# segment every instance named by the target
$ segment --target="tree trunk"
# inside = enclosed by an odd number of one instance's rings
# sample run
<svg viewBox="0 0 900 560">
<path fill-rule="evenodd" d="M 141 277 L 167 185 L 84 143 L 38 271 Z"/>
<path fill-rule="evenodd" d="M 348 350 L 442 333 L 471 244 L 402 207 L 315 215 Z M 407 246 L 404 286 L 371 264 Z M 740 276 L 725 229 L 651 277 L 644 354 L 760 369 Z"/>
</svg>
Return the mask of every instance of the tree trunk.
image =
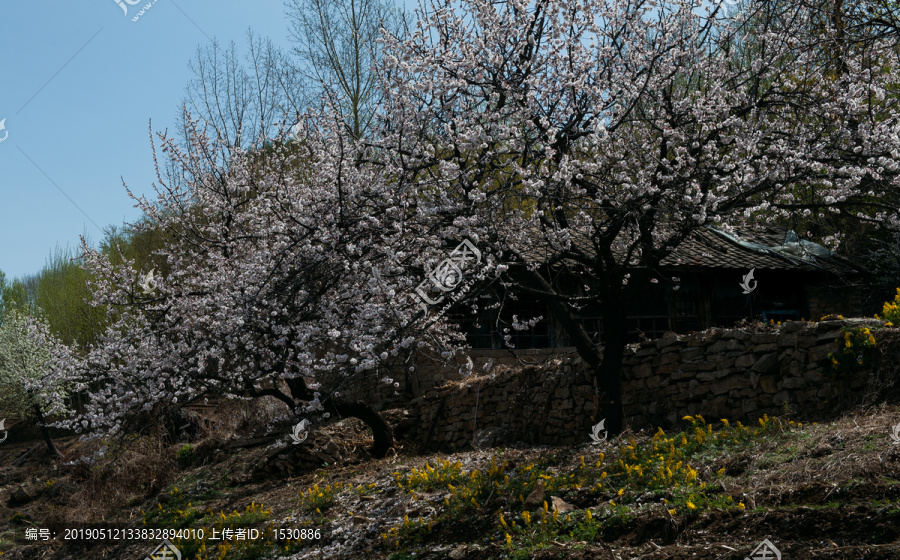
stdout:
<svg viewBox="0 0 900 560">
<path fill-rule="evenodd" d="M 603 308 L 603 331 L 602 336 L 603 358 L 599 368 L 594 369 L 595 378 L 602 393 L 600 405 L 606 420 L 605 428 L 616 435 L 624 429 L 624 411 L 622 401 L 622 369 L 626 339 L 626 329 L 625 310 L 621 295 L 613 293 L 612 297 L 606 298 Z"/>
<path fill-rule="evenodd" d="M 393 432 L 392 428 L 374 408 L 361 401 L 351 403 L 326 397 L 322 402 L 325 411 L 340 418 L 350 417 L 359 419 L 372 431 L 374 442 L 371 452 L 375 458 L 383 458 L 394 445 Z M 313 392 L 307 387 L 304 378 L 294 378 L 285 380 L 294 399 L 309 401 L 313 399 Z"/>
<path fill-rule="evenodd" d="M 38 404 L 34 404 L 34 409 L 38 420 L 42 435 L 46 443 L 49 453 L 55 458 L 61 458 L 62 456 L 56 447 L 49 433 L 49 430 L 45 424 L 45 420 L 42 412 Z"/>
<path fill-rule="evenodd" d="M 590 339 L 583 326 L 573 315 L 566 304 L 557 299 L 549 297 L 545 300 L 551 314 L 561 325 L 578 351 L 579 355 L 592 370 L 598 387 L 602 391 L 600 405 L 607 431 L 614 434 L 620 433 L 624 427 L 621 380 L 625 341 L 625 325 L 624 304 L 621 299 L 623 294 L 606 289 L 603 293 L 608 295 L 603 298 L 603 326 L 602 355 L 596 344 Z M 547 294 L 554 293 L 553 287 L 539 272 L 528 270 L 524 267 L 512 267 L 510 271 L 517 283 L 526 288 Z"/>
<path fill-rule="evenodd" d="M 391 427 L 373 407 L 361 401 L 351 403 L 327 398 L 323 403 L 326 411 L 341 418 L 349 417 L 357 418 L 366 424 L 373 434 L 374 442 L 371 452 L 374 457 L 379 459 L 385 457 L 390 449 L 394 447 L 393 431 Z"/>
</svg>

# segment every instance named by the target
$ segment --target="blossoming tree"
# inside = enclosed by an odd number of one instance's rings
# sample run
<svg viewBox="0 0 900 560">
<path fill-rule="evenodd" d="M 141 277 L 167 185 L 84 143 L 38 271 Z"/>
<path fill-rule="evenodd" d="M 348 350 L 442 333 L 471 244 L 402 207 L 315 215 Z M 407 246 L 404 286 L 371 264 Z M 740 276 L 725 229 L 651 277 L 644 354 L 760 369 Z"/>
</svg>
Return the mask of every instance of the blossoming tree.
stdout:
<svg viewBox="0 0 900 560">
<path fill-rule="evenodd" d="M 809 213 L 839 212 L 897 229 L 900 120 L 897 109 L 896 39 L 822 42 L 838 32 L 819 25 L 813 7 L 782 2 L 724 19 L 689 0 L 432 0 L 420 10 L 421 21 L 406 40 L 385 36 L 385 56 L 379 72 L 385 94 L 378 125 L 362 140 L 348 138 L 338 119 L 316 115 L 293 150 L 272 146 L 255 153 L 227 150 L 195 132 L 188 150 L 163 141 L 177 175 L 160 182 L 157 201 L 138 201 L 153 226 L 167 232 L 154 275 L 89 251 L 85 258 L 96 277 L 94 299 L 111 313 L 105 339 L 84 356 L 71 355 L 56 372 L 91 392 L 87 411 L 68 425 L 105 432 L 134 429 L 148 415 L 208 397 L 275 397 L 294 414 L 357 416 L 373 428 L 376 455 L 383 455 L 392 443 L 390 428 L 367 403 L 343 401 L 341 387 L 381 379 L 385 371 L 400 372 L 408 351 L 418 345 L 452 348 L 455 331 L 442 320 L 424 317 L 414 296 L 423 274 L 448 253 L 446 240 L 469 240 L 514 289 L 541 296 L 595 374 L 609 431 L 623 427 L 621 380 L 626 310 L 674 247 L 698 228 Z M 589 336 L 576 311 L 589 303 L 603 308 L 602 346 Z M 555 281 L 560 267 L 583 278 L 586 289 L 570 290 Z"/>
<path fill-rule="evenodd" d="M 37 388 L 48 385 L 54 357 L 65 347 L 49 332 L 49 327 L 44 320 L 29 316 L 16 309 L 0 311 L 0 410 L 12 412 L 37 421 L 50 454 L 56 457 L 61 456 L 50 436 L 45 416 L 49 414 L 69 412 L 64 408 L 52 409 L 41 399 Z M 64 397 L 67 393 L 67 383 L 57 378 L 52 390 Z"/>
<path fill-rule="evenodd" d="M 621 377 L 626 311 L 672 249 L 697 229 L 711 223 L 726 229 L 739 223 L 835 211 L 890 228 L 898 228 L 900 120 L 897 103 L 897 35 L 882 35 L 871 41 L 841 41 L 835 18 L 820 18 L 816 7 L 799 3 L 759 3 L 732 17 L 693 0 L 505 0 L 434 0 L 423 3 L 418 26 L 406 41 L 389 38 L 384 75 L 389 87 L 381 155 L 430 198 L 429 213 L 502 255 L 512 286 L 541 297 L 596 375 L 608 428 L 617 433 L 623 426 Z M 602 306 L 602 345 L 590 338 L 576 312 L 588 303 Z M 584 278 L 585 290 L 567 290 L 554 282 L 561 267 Z"/>
<path fill-rule="evenodd" d="M 351 386 L 373 387 L 381 382 L 399 385 L 392 377 L 410 366 L 403 361 L 418 344 L 454 347 L 454 329 L 437 323 L 429 326 L 429 340 L 421 341 L 421 312 L 412 297 L 426 262 L 445 249 L 440 236 L 416 220 L 414 186 L 393 180 L 382 167 L 362 163 L 364 154 L 343 138 L 340 121 L 321 114 L 302 140 L 271 144 L 260 152 L 246 153 L 217 144 L 195 130 L 187 152 L 163 136 L 163 148 L 178 173 L 159 180 L 157 200 L 136 199 L 147 218 L 144 225 L 165 233 L 153 267 L 139 268 L 123 256 L 114 262 L 105 254 L 85 248 L 85 264 L 94 274 L 93 303 L 109 310 L 109 326 L 101 342 L 82 356 L 72 352 L 55 372 L 89 393 L 85 413 L 64 421 L 61 425 L 98 434 L 127 433 L 140 430 L 147 422 L 193 402 L 219 398 L 253 399 L 268 396 L 286 404 L 285 419 L 357 417 L 374 432 L 374 454 L 382 457 L 393 444 L 391 428 L 367 402 L 345 400 L 340 394 Z M 46 390 L 44 399 L 58 402 L 62 396 Z"/>
</svg>

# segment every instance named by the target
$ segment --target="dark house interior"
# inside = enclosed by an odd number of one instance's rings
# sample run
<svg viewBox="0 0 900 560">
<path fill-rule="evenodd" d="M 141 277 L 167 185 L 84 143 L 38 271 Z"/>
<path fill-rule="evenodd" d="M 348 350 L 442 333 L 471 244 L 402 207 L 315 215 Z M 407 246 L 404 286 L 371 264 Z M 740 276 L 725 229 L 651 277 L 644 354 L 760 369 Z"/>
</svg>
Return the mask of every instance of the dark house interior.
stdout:
<svg viewBox="0 0 900 560">
<path fill-rule="evenodd" d="M 863 314 L 859 285 L 868 273 L 863 268 L 815 243 L 799 239 L 792 231 L 770 227 L 761 230 L 728 232 L 709 227 L 697 231 L 663 260 L 658 274 L 633 274 L 630 280 L 641 286 L 641 297 L 630 308 L 628 315 L 628 342 L 658 338 L 668 331 L 684 333 L 715 327 L 733 327 L 737 321 L 748 318 L 774 322 L 803 319 L 817 319 L 832 313 L 849 316 Z M 481 309 L 474 318 L 470 310 L 459 309 L 453 314 L 474 349 L 504 348 L 504 336 L 509 334 L 511 346 L 518 349 L 566 347 L 570 345 L 564 331 L 552 320 L 544 303 L 526 295 L 504 294 L 501 309 Z M 591 335 L 602 341 L 602 303 L 582 309 L 578 315 Z M 514 315 L 520 321 L 541 316 L 541 320 L 526 330 L 514 330 L 511 325 Z M 745 295 L 744 278 L 752 269 L 753 277 L 746 282 L 751 291 Z M 581 290 L 573 280 L 572 290 Z"/>
</svg>

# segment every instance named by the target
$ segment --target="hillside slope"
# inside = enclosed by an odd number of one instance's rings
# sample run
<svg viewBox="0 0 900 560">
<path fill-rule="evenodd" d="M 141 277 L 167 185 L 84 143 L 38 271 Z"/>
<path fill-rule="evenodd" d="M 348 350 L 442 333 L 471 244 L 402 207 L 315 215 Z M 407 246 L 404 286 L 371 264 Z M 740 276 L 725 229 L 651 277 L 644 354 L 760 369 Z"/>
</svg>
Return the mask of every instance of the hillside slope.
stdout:
<svg viewBox="0 0 900 560">
<path fill-rule="evenodd" d="M 140 527 L 154 526 L 206 528 L 206 539 L 174 539 L 185 559 L 325 558 L 382 560 L 532 558 L 599 559 L 745 559 L 766 538 L 788 559 L 900 559 L 900 444 L 892 440 L 893 426 L 900 426 L 900 407 L 883 405 L 875 409 L 857 411 L 832 422 L 811 425 L 786 418 L 765 419 L 750 427 L 688 416 L 683 432 L 626 434 L 599 444 L 549 448 L 514 447 L 417 456 L 404 451 L 381 461 L 365 458 L 363 426 L 349 421 L 318 434 L 303 445 L 271 449 L 252 441 L 167 447 L 149 438 L 136 443 L 115 461 L 52 467 L 37 442 L 0 446 L 0 552 L 5 559 L 145 558 L 158 543 L 149 540 L 80 544 L 59 539 L 24 541 L 26 529 L 59 528 L 58 522 L 118 522 Z M 212 529 L 257 527 L 260 537 L 223 543 L 209 538 Z M 268 526 L 304 529 L 305 541 L 264 538 Z M 58 442 L 68 458 L 82 454 L 88 447 L 73 438 Z M 278 478 L 274 460 L 294 469 L 295 476 Z"/>
</svg>

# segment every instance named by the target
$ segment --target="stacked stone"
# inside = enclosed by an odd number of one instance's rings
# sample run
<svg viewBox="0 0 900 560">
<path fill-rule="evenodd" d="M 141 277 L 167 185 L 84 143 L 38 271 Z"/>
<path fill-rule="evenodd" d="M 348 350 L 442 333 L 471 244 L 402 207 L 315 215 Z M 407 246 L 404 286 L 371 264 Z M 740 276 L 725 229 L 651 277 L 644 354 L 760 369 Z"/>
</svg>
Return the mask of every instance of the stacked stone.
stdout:
<svg viewBox="0 0 900 560">
<path fill-rule="evenodd" d="M 701 414 L 710 422 L 723 418 L 752 422 L 766 414 L 783 414 L 786 408 L 810 417 L 859 404 L 867 390 L 869 371 L 863 370 L 841 375 L 833 371 L 828 355 L 839 350 L 842 327 L 882 326 L 883 322 L 871 319 L 849 319 L 817 322 L 788 322 L 781 326 L 709 330 L 688 335 L 666 334 L 663 338 L 628 346 L 623 363 L 623 402 L 627 425 L 633 429 L 676 425 L 683 416 Z M 592 425 L 600 420 L 595 409 L 595 387 L 590 372 L 578 358 L 567 358 L 539 366 L 501 368 L 496 375 L 449 382 L 411 402 L 409 418 L 419 420 L 404 434 L 426 449 L 459 449 L 471 446 L 489 446 L 518 441 L 535 444 L 568 444 L 587 440 Z M 896 339 L 896 328 L 876 334 L 878 339 L 888 332 Z"/>
</svg>

